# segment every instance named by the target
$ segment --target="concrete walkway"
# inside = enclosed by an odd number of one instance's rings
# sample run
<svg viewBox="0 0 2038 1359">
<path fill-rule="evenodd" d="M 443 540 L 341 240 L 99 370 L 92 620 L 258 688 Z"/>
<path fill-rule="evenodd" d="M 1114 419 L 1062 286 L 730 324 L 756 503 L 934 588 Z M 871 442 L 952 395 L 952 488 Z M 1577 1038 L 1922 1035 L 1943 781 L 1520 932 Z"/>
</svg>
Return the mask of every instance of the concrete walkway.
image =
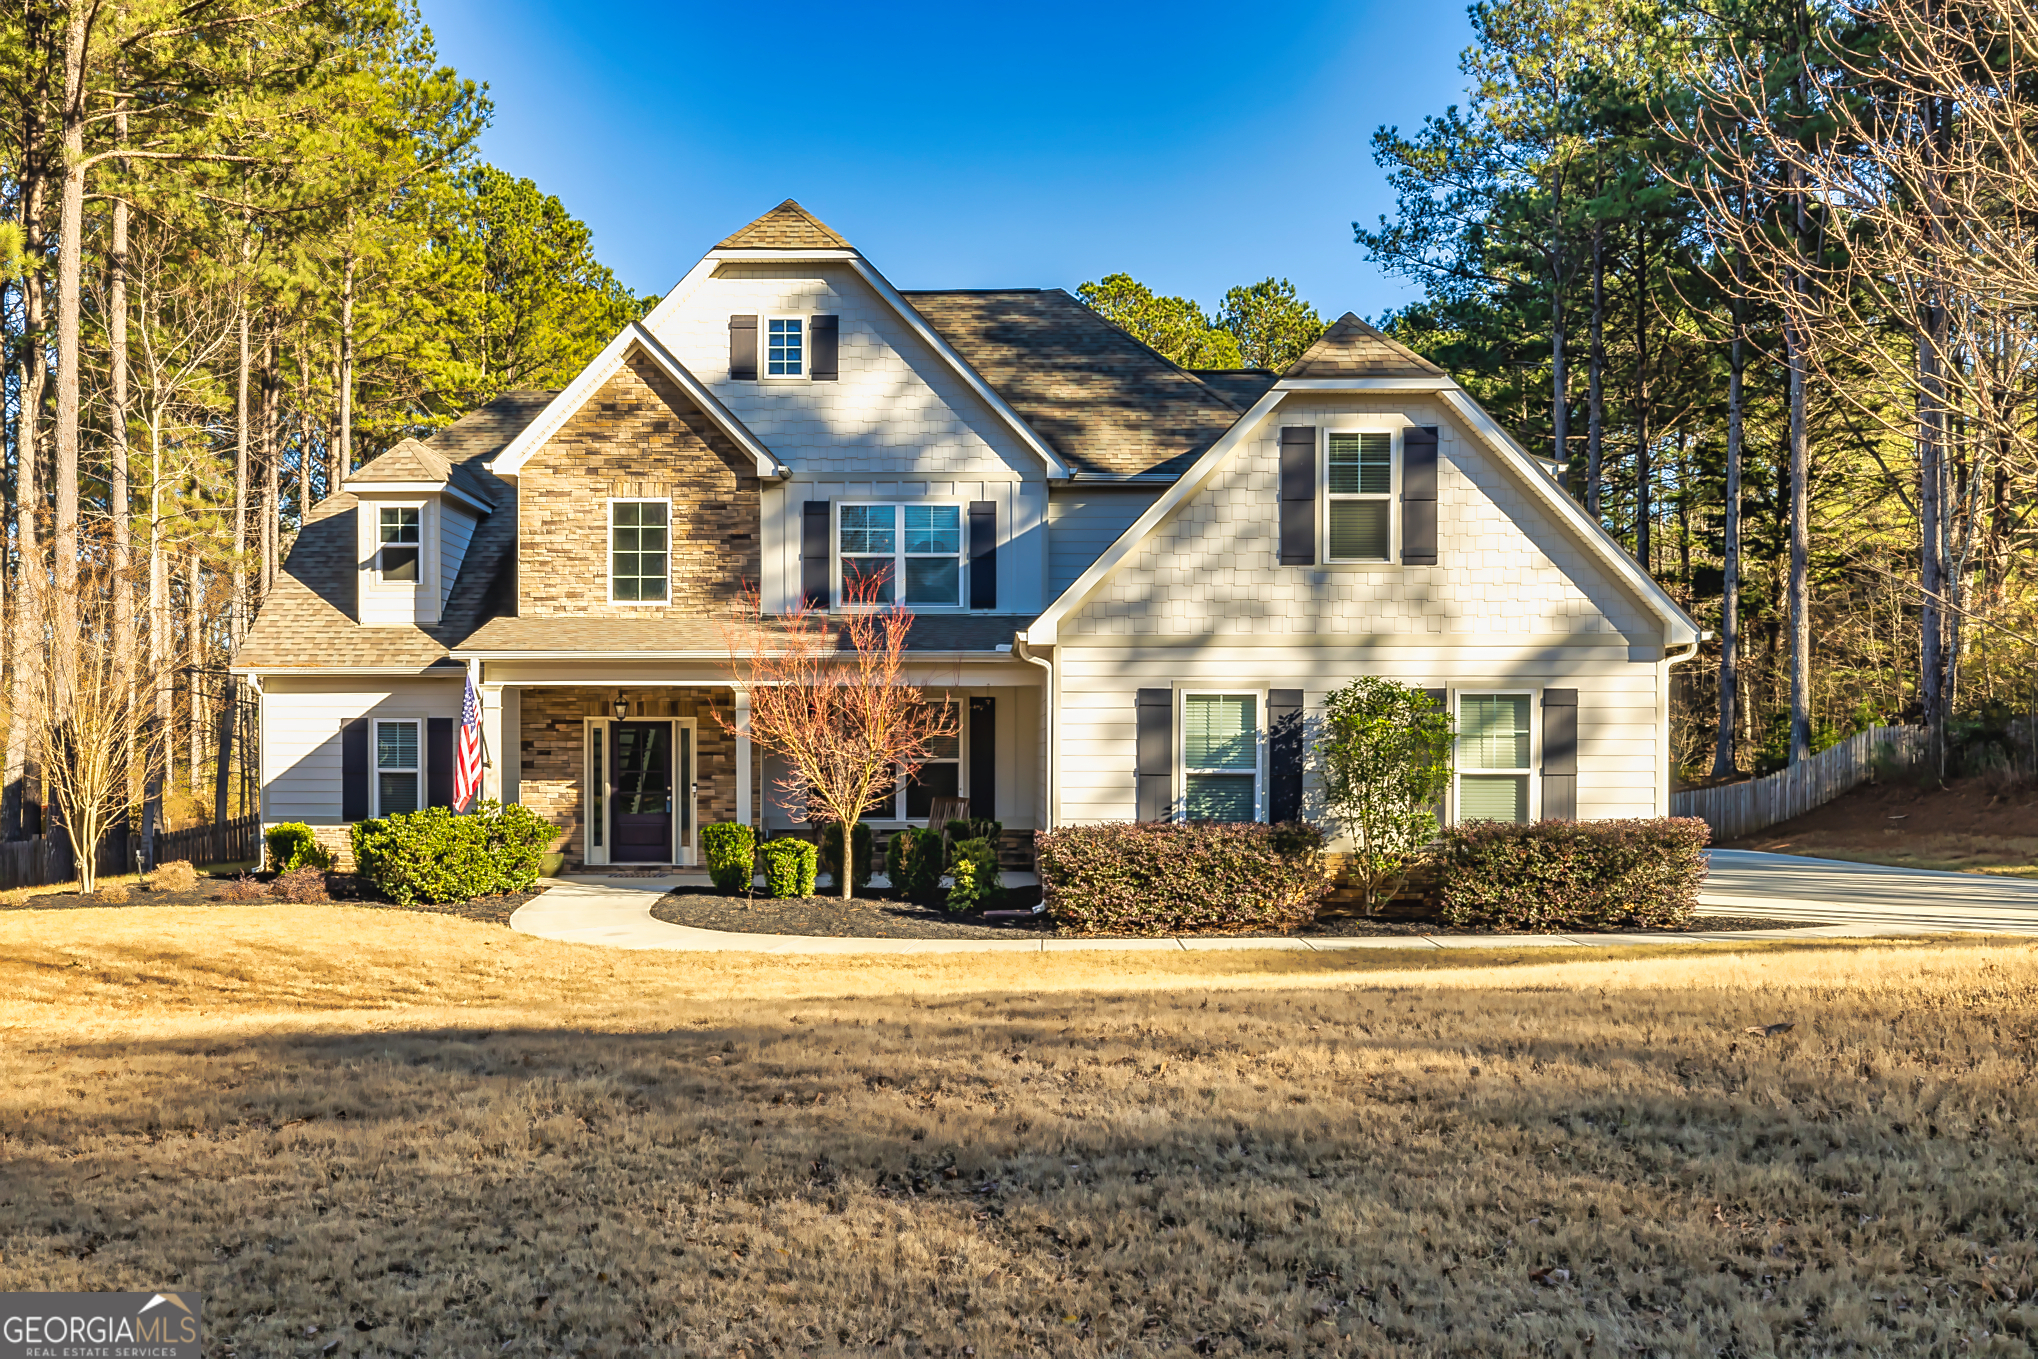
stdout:
<svg viewBox="0 0 2038 1359">
<path fill-rule="evenodd" d="M 1358 949 L 1476 949 L 1542 947 L 1606 947 L 1642 943 L 1707 942 L 1910 936 L 1950 929 L 2001 929 L 1993 924 L 1929 925 L 1894 919 L 1762 931 L 1570 935 L 1440 935 L 1283 938 L 1177 937 L 1110 939 L 911 940 L 744 934 L 670 924 L 651 917 L 650 908 L 664 893 L 681 886 L 705 886 L 705 875 L 682 874 L 655 878 L 561 877 L 549 891 L 518 909 L 510 921 L 513 929 L 548 939 L 624 948 L 800 954 L 895 954 L 1163 950 L 1172 951 L 1265 949 L 1318 952 Z M 1716 903 L 1707 892 L 1700 899 L 1719 913 L 1748 914 L 1740 896 Z M 1796 918 L 1837 919 L 1822 911 L 1798 913 Z M 1765 907 L 1764 914 L 1792 918 Z"/>
</svg>

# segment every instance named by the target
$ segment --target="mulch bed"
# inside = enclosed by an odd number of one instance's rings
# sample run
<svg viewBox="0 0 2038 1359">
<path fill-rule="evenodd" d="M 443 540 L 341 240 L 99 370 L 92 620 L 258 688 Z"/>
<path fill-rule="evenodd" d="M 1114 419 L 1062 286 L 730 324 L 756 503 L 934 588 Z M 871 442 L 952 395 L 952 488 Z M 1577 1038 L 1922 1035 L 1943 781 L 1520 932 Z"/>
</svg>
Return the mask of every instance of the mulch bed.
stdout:
<svg viewBox="0 0 2038 1359">
<path fill-rule="evenodd" d="M 250 875 L 245 878 L 201 877 L 195 887 L 181 891 L 157 890 L 130 886 L 126 901 L 115 902 L 98 895 L 82 896 L 73 891 L 29 896 L 17 906 L 0 903 L 0 910 L 51 910 L 97 908 L 188 906 L 273 903 L 276 899 L 268 894 L 269 875 Z M 516 909 L 542 893 L 544 886 L 522 893 L 476 898 L 468 901 L 442 904 L 418 903 L 406 906 L 364 895 L 357 877 L 349 872 L 328 874 L 327 891 L 332 902 L 367 908 L 453 915 L 479 922 L 506 925 Z"/>
<path fill-rule="evenodd" d="M 813 897 L 781 900 L 722 895 L 714 892 L 682 891 L 665 894 L 651 907 L 654 918 L 668 923 L 729 932 L 792 936 L 944 940 L 1078 937 L 1057 927 L 1045 916 L 987 919 L 979 913 L 948 914 L 940 910 L 874 895 L 859 896 L 847 904 L 838 898 Z M 1251 931 L 1237 937 L 1328 937 L 1481 934 L 1492 931 L 1452 926 L 1438 920 L 1331 915 L 1295 931 Z M 1739 917 L 1702 916 L 1694 925 L 1676 930 L 1641 929 L 1613 931 L 1621 933 L 1682 933 L 1694 929 L 1714 931 L 1796 928 L 1808 922 Z"/>
</svg>

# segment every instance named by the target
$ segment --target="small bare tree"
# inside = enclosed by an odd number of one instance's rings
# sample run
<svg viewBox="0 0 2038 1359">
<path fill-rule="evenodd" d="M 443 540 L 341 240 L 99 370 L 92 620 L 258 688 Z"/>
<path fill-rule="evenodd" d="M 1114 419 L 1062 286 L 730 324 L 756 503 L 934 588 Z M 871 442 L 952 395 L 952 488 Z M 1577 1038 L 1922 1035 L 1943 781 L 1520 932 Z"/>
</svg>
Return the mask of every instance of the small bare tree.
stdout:
<svg viewBox="0 0 2038 1359">
<path fill-rule="evenodd" d="M 899 778 L 911 778 L 930 758 L 935 744 L 960 734 L 955 704 L 935 700 L 905 679 L 905 651 L 912 615 L 900 605 L 881 603 L 882 581 L 867 578 L 848 587 L 848 605 L 838 618 L 803 605 L 787 615 L 765 616 L 754 595 L 731 630 L 728 645 L 733 682 L 750 693 L 749 737 L 760 749 L 783 760 L 786 771 L 774 785 L 796 817 L 838 822 L 843 833 L 843 869 L 837 886 L 844 901 L 853 896 L 854 825 L 863 813 L 890 793 Z M 736 723 L 717 715 L 717 722 L 733 734 Z"/>
<path fill-rule="evenodd" d="M 18 677 L 12 699 L 27 716 L 31 751 L 41 768 L 53 809 L 73 848 L 80 893 L 91 894 L 96 888 L 96 850 L 107 833 L 129 816 L 136 773 L 144 780 L 162 770 L 165 730 L 156 720 L 156 694 L 172 681 L 169 667 L 137 642 L 133 629 L 116 626 L 116 601 L 132 582 L 117 579 L 109 563 L 89 556 L 79 562 L 67 611 L 78 627 L 60 664 L 40 666 Z M 40 597 L 33 615 L 43 629 L 46 650 L 56 642 L 53 574 L 24 582 Z"/>
</svg>

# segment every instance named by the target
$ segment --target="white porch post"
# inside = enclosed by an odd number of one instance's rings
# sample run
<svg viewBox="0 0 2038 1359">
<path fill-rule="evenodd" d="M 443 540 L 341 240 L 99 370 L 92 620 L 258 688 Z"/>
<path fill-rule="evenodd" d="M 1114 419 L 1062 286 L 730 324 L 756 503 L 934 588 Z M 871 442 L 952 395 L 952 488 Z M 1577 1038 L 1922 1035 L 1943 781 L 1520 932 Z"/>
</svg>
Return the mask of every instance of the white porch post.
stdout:
<svg viewBox="0 0 2038 1359">
<path fill-rule="evenodd" d="M 741 825 L 751 825 L 752 779 L 752 749 L 750 737 L 750 696 L 747 690 L 736 689 L 733 695 L 735 716 L 736 822 Z"/>
<path fill-rule="evenodd" d="M 481 708 L 481 725 L 483 756 L 482 798 L 503 800 L 503 774 L 506 758 L 514 758 L 514 753 L 506 749 L 503 739 L 503 686 L 481 684 L 481 664 L 478 659 L 469 662 Z"/>
</svg>

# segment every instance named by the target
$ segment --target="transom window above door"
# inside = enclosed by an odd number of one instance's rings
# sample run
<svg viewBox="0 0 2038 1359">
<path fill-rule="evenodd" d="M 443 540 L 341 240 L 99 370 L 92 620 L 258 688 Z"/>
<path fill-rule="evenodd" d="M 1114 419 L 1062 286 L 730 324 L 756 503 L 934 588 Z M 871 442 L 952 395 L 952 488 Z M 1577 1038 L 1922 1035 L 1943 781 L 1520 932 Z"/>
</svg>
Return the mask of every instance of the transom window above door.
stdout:
<svg viewBox="0 0 2038 1359">
<path fill-rule="evenodd" d="M 610 502 L 610 600 L 617 603 L 664 603 L 668 600 L 669 558 L 669 503 L 664 500 L 618 500 Z"/>
<path fill-rule="evenodd" d="M 841 504 L 839 511 L 840 598 L 844 604 L 905 604 L 911 606 L 960 606 L 964 544 L 960 505 L 890 504 Z"/>
</svg>

